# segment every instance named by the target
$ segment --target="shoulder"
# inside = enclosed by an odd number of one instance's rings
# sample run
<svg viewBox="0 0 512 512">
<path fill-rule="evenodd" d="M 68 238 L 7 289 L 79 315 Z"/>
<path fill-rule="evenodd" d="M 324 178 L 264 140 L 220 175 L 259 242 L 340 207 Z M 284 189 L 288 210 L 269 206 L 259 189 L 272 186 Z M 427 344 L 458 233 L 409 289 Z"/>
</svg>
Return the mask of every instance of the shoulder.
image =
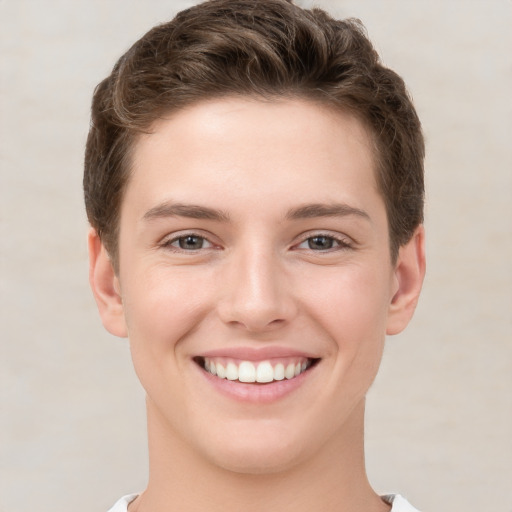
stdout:
<svg viewBox="0 0 512 512">
<path fill-rule="evenodd" d="M 381 497 L 388 504 L 392 505 L 391 512 L 420 512 L 409 503 L 405 498 L 398 494 L 389 494 Z"/>
<path fill-rule="evenodd" d="M 131 495 L 122 496 L 124 497 L 120 498 L 108 512 L 127 512 L 128 505 L 139 495 L 135 494 L 129 494 Z"/>
</svg>

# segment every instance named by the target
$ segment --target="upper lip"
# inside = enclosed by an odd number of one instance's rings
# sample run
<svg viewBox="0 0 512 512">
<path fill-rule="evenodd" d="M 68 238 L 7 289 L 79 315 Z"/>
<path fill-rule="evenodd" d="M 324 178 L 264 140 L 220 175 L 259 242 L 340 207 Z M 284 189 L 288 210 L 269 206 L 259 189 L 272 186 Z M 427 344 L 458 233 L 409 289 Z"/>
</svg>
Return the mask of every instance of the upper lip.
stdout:
<svg viewBox="0 0 512 512">
<path fill-rule="evenodd" d="M 261 361 L 276 358 L 301 357 L 311 359 L 317 359 L 318 355 L 308 352 L 288 347 L 278 346 L 268 346 L 259 348 L 249 347 L 237 347 L 223 348 L 210 350 L 197 355 L 206 358 L 221 357 L 251 361 Z"/>
</svg>

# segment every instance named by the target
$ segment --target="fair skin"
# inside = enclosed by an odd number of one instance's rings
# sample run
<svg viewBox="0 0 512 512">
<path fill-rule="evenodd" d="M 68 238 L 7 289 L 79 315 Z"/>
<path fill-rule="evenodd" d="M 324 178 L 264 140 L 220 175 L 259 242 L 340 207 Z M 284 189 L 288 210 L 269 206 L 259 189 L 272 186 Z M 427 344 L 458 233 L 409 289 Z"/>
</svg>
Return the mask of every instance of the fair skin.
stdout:
<svg viewBox="0 0 512 512">
<path fill-rule="evenodd" d="M 147 393 L 150 470 L 148 489 L 130 506 L 130 511 L 238 511 L 384 511 L 389 509 L 369 486 L 364 467 L 363 428 L 365 395 L 378 370 L 386 335 L 401 332 L 413 314 L 424 275 L 423 229 L 419 226 L 409 243 L 401 248 L 397 262 L 391 262 L 386 211 L 376 184 L 371 146 L 367 132 L 355 118 L 297 98 L 268 102 L 251 99 L 225 98 L 194 105 L 154 124 L 152 133 L 141 136 L 135 147 L 132 173 L 122 205 L 119 241 L 119 270 L 116 274 L 94 229 L 89 233 L 90 279 L 104 325 L 112 334 L 129 337 L 136 372 Z M 254 370 L 263 382 L 239 382 L 254 379 Z"/>
</svg>

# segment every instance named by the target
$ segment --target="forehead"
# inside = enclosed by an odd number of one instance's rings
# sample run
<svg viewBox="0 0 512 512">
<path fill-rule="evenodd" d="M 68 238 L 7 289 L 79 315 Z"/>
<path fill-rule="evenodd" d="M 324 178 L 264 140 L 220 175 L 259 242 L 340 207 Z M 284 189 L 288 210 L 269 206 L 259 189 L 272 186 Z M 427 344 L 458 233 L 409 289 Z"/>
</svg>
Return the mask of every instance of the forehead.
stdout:
<svg viewBox="0 0 512 512">
<path fill-rule="evenodd" d="M 188 201 L 225 201 L 239 196 L 240 204 L 257 206 L 260 198 L 273 197 L 277 203 L 291 203 L 299 201 L 338 201 L 346 195 L 364 202 L 364 196 L 374 200 L 377 193 L 371 139 L 362 123 L 347 113 L 329 110 L 326 106 L 303 100 L 293 99 L 266 101 L 247 98 L 226 98 L 195 104 L 155 123 L 150 134 L 143 134 L 136 142 L 133 149 L 132 172 L 124 202 L 138 203 L 141 208 L 164 199 L 166 195 Z"/>
</svg>

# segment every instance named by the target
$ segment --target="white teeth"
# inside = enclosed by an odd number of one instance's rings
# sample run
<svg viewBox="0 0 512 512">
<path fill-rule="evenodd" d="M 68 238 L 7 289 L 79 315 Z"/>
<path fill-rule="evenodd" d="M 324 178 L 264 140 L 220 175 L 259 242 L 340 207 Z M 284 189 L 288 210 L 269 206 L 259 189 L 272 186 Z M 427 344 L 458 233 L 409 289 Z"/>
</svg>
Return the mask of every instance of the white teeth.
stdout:
<svg viewBox="0 0 512 512">
<path fill-rule="evenodd" d="M 251 362 L 245 361 L 241 362 L 238 368 L 238 374 L 239 372 L 238 380 L 241 382 L 251 383 L 256 381 L 256 368 Z"/>
<path fill-rule="evenodd" d="M 301 358 L 300 361 L 288 363 L 286 366 L 282 363 L 278 363 L 274 366 L 268 361 L 263 361 L 258 364 L 248 361 L 242 361 L 238 364 L 232 361 L 226 362 L 217 362 L 205 357 L 204 364 L 204 369 L 213 375 L 217 375 L 219 378 L 233 381 L 238 380 L 245 383 L 268 383 L 285 379 L 291 379 L 306 371 L 309 366 L 309 362 Z"/>
<path fill-rule="evenodd" d="M 238 368 L 234 363 L 230 362 L 227 364 L 226 373 L 226 378 L 229 380 L 238 380 L 239 375 L 238 374 Z"/>
<path fill-rule="evenodd" d="M 256 381 L 260 383 L 266 383 L 274 381 L 274 370 L 270 362 L 266 361 L 260 363 L 257 368 L 256 377 Z"/>
<path fill-rule="evenodd" d="M 218 363 L 215 365 L 215 363 L 211 362 L 211 365 L 215 366 L 216 366 L 216 372 L 217 376 L 221 378 L 226 378 L 226 370 L 222 364 L 220 363 Z"/>
<path fill-rule="evenodd" d="M 285 375 L 286 379 L 292 379 L 295 375 L 295 366 L 293 363 L 289 363 L 291 364 L 288 364 L 285 371 Z"/>
<path fill-rule="evenodd" d="M 280 363 L 279 363 L 275 366 L 274 371 L 274 380 L 283 380 L 285 376 L 285 372 L 284 365 Z"/>
</svg>

